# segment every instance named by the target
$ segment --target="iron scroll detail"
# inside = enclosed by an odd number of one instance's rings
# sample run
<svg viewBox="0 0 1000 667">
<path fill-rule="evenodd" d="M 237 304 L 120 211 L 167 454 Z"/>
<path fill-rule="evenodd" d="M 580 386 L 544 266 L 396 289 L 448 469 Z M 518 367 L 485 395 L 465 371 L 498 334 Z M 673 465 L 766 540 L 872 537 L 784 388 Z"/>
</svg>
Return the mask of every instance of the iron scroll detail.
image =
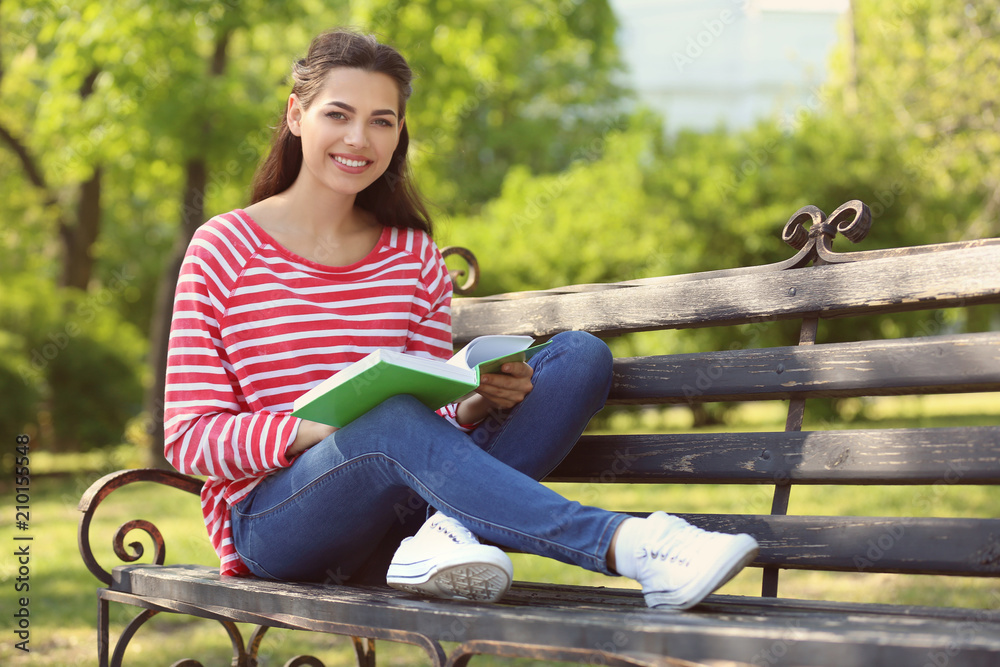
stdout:
<svg viewBox="0 0 1000 667">
<path fill-rule="evenodd" d="M 176 472 L 157 469 L 137 469 L 118 471 L 107 475 L 94 482 L 81 498 L 78 509 L 82 514 L 78 525 L 78 545 L 82 559 L 92 574 L 105 585 L 111 585 L 112 575 L 98 563 L 91 548 L 90 527 L 97 508 L 104 499 L 118 488 L 137 482 L 151 482 L 164 484 L 196 495 L 200 493 L 204 481 Z M 121 524 L 113 538 L 113 549 L 118 558 L 125 562 L 134 562 L 143 556 L 144 550 L 141 543 L 135 542 L 125 545 L 126 534 L 136 529 L 146 532 L 153 541 L 153 563 L 162 565 L 165 560 L 165 547 L 163 537 L 154 524 L 141 518 Z"/>
<path fill-rule="evenodd" d="M 782 240 L 799 252 L 796 256 L 786 261 L 791 267 L 798 267 L 818 259 L 825 263 L 840 263 L 853 260 L 847 257 L 843 257 L 833 251 L 832 244 L 835 237 L 838 232 L 854 243 L 858 243 L 866 237 L 871 227 L 872 219 L 870 208 L 860 200 L 850 200 L 837 208 L 829 217 L 818 207 L 811 205 L 802 207 L 789 218 L 782 231 Z M 810 224 L 807 230 L 805 224 Z"/>
<path fill-rule="evenodd" d="M 452 255 L 456 255 L 462 258 L 467 265 L 467 269 L 459 269 L 449 270 L 449 275 L 452 281 L 454 293 L 461 295 L 467 295 L 474 291 L 478 284 L 480 275 L 480 271 L 477 259 L 473 253 L 466 248 L 458 246 L 448 246 L 441 249 L 442 258 L 447 258 Z M 468 277 L 462 285 L 458 284 L 458 279 L 464 276 Z"/>
</svg>

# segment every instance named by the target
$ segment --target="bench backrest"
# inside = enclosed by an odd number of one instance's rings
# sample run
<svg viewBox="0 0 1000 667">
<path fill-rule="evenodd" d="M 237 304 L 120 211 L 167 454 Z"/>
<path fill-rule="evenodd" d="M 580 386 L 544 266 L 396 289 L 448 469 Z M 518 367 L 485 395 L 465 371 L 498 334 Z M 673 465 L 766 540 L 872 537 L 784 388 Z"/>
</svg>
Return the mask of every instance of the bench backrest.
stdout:
<svg viewBox="0 0 1000 667">
<path fill-rule="evenodd" d="M 688 518 L 705 528 L 754 533 L 763 548 L 756 564 L 765 567 L 763 595 L 776 595 L 778 568 L 990 576 L 1000 576 L 1000 519 L 971 519 L 785 516 L 793 484 L 856 485 L 1000 484 L 1000 425 L 944 428 L 801 431 L 807 399 L 817 398 L 1000 391 L 1000 332 L 950 334 L 939 317 L 917 337 L 816 344 L 819 325 L 836 318 L 1000 303 L 1000 239 L 835 254 L 831 243 L 838 232 L 858 242 L 868 231 L 871 216 L 863 203 L 852 200 L 828 217 L 814 207 L 801 208 L 786 224 L 782 237 L 799 252 L 791 259 L 775 264 L 623 282 L 455 300 L 453 307 L 456 345 L 486 333 L 527 334 L 542 338 L 566 330 L 585 330 L 603 336 L 652 330 L 752 325 L 798 320 L 798 337 L 786 346 L 762 348 L 743 344 L 700 353 L 617 359 L 609 404 L 687 404 L 784 399 L 790 403 L 784 432 L 586 435 L 548 481 L 640 483 L 724 483 L 774 486 L 770 515 L 701 515 Z M 865 557 L 870 544 L 888 545 L 875 560 Z"/>
</svg>

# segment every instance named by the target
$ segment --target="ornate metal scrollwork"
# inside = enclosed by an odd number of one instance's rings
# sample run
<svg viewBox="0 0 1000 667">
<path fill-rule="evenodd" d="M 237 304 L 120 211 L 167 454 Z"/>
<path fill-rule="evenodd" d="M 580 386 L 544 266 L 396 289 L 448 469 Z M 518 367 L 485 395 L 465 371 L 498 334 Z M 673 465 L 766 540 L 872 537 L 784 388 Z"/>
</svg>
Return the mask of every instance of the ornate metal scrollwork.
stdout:
<svg viewBox="0 0 1000 667">
<path fill-rule="evenodd" d="M 825 214 L 816 206 L 808 205 L 795 212 L 784 226 L 781 239 L 796 250 L 803 250 L 806 246 L 810 239 L 810 230 L 822 225 L 825 220 Z M 810 229 L 805 228 L 805 223 L 810 223 Z"/>
<path fill-rule="evenodd" d="M 107 586 L 112 583 L 112 575 L 99 564 L 93 554 L 90 541 L 90 526 L 97 508 L 104 499 L 119 487 L 138 482 L 157 482 L 195 494 L 199 493 L 203 482 L 196 478 L 170 471 L 154 469 L 141 469 L 118 471 L 105 476 L 93 483 L 81 498 L 78 508 L 82 514 L 78 526 L 78 546 L 84 563 L 95 577 Z M 126 548 L 125 537 L 131 531 L 137 529 L 146 532 L 152 539 L 154 544 L 153 563 L 163 564 L 165 560 L 165 546 L 161 533 L 151 522 L 144 520 L 132 520 L 121 525 L 113 537 L 114 552 L 123 562 L 134 562 L 144 555 L 142 543 L 132 542 Z"/>
<path fill-rule="evenodd" d="M 452 280 L 455 294 L 465 295 L 469 294 L 475 289 L 478 284 L 480 273 L 478 262 L 476 258 L 472 252 L 464 247 L 456 246 L 447 246 L 441 250 L 442 256 L 446 258 L 452 255 L 458 255 L 466 262 L 468 269 L 461 269 L 449 270 L 449 274 Z M 466 275 L 468 276 L 464 284 L 458 285 L 458 279 Z"/>
<path fill-rule="evenodd" d="M 871 211 L 861 200 L 851 200 L 841 205 L 828 218 L 822 210 L 812 205 L 802 207 L 789 218 L 782 231 L 782 239 L 799 253 L 785 263 L 789 264 L 779 268 L 796 268 L 818 259 L 826 263 L 840 263 L 854 260 L 847 256 L 843 256 L 833 251 L 832 242 L 838 232 L 856 244 L 864 239 L 871 227 Z M 807 230 L 805 224 L 810 224 Z"/>
<path fill-rule="evenodd" d="M 144 530 L 154 541 L 154 554 L 153 563 L 163 565 L 165 557 L 165 547 L 162 535 L 155 525 L 145 520 L 132 520 L 121 525 L 117 530 L 113 539 L 113 548 L 116 555 L 124 562 L 134 562 L 142 557 L 144 553 L 143 545 L 139 542 L 131 542 L 126 549 L 124 542 L 125 536 L 134 529 Z"/>
<path fill-rule="evenodd" d="M 826 222 L 835 227 L 837 231 L 846 237 L 854 243 L 858 243 L 866 237 L 871 227 L 872 219 L 869 207 L 859 200 L 852 200 L 843 204 L 834 211 Z"/>
<path fill-rule="evenodd" d="M 354 646 L 359 667 L 375 667 L 376 661 L 375 640 L 370 638 L 364 638 L 353 636 L 351 638 Z"/>
<path fill-rule="evenodd" d="M 258 655 L 263 638 L 270 626 L 258 625 L 251 634 L 247 644 L 247 663 L 248 667 L 257 667 L 258 663 Z M 324 663 L 316 657 L 308 655 L 299 655 L 290 659 L 284 663 L 283 667 L 325 667 Z"/>
<path fill-rule="evenodd" d="M 301 655 L 293 658 L 286 662 L 282 667 L 325 667 L 323 662 L 313 656 Z"/>
<path fill-rule="evenodd" d="M 127 647 L 139 629 L 150 619 L 160 613 L 157 609 L 146 609 L 131 620 L 119 636 L 115 649 L 110 661 L 110 667 L 121 667 Z M 219 620 L 228 633 L 233 649 L 233 655 L 232 666 L 237 667 L 249 667 L 248 656 L 245 650 L 242 636 L 237 625 L 232 621 Z M 202 663 L 194 659 L 186 658 L 172 663 L 171 667 L 203 667 Z"/>
</svg>

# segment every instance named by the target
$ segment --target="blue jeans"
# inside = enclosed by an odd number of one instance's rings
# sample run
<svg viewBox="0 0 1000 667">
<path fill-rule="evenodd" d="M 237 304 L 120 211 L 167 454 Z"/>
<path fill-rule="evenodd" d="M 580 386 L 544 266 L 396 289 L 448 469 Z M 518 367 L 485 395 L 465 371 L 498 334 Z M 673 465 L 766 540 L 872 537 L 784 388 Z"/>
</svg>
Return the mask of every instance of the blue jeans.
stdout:
<svg viewBox="0 0 1000 667">
<path fill-rule="evenodd" d="M 393 397 L 300 455 L 291 466 L 271 474 L 231 509 L 235 549 L 254 575 L 272 579 L 341 583 L 348 581 L 383 582 L 391 557 L 403 538 L 416 532 L 426 517 L 428 505 L 462 523 L 481 538 L 501 546 L 548 557 L 610 575 L 605 559 L 613 536 L 624 515 L 570 501 L 537 481 L 553 470 L 573 446 L 592 416 L 602 407 L 610 387 L 612 357 L 604 342 L 582 331 L 557 334 L 550 345 L 531 360 L 533 389 L 515 408 L 493 414 L 470 433 L 464 433 L 408 395 Z"/>
</svg>

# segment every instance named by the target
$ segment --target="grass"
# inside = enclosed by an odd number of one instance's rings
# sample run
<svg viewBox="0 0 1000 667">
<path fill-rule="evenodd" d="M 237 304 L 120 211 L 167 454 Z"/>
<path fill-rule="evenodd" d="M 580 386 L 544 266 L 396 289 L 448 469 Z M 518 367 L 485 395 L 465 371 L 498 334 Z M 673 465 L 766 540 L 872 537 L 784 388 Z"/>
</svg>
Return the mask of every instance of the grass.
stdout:
<svg viewBox="0 0 1000 667">
<path fill-rule="evenodd" d="M 17 565 L 7 547 L 0 568 L 6 611 L 21 594 L 30 598 L 31 654 L 15 650 L 8 612 L 0 649 L 0 664 L 50 666 L 93 665 L 95 660 L 96 590 L 99 584 L 80 561 L 76 541 L 78 499 L 99 473 L 52 475 L 60 468 L 116 469 L 135 465 L 126 449 L 106 454 L 55 458 L 43 452 L 32 452 L 30 585 L 28 593 L 14 593 Z M 797 571 L 782 572 L 781 596 L 810 599 L 997 608 L 1000 586 L 997 579 Z M 1000 501 L 999 487 L 937 485 L 932 487 L 797 487 L 793 489 L 790 514 L 897 516 L 943 516 L 996 517 Z M 167 543 L 167 562 L 217 563 L 201 522 L 198 497 L 159 486 L 137 485 L 117 491 L 99 510 L 91 530 L 98 560 L 109 568 L 118 562 L 106 542 L 120 523 L 135 518 L 154 518 Z M 620 510 L 661 508 L 677 512 L 768 513 L 770 506 L 769 487 L 697 485 L 674 486 L 558 484 L 557 490 L 582 502 Z M 229 664 L 232 654 L 224 630 L 216 623 L 161 613 L 138 632 L 129 647 L 125 663 L 131 667 L 160 666 L 191 656 L 206 665 Z M 879 400 L 864 411 L 873 420 L 849 424 L 823 424 L 824 428 L 864 428 L 903 425 L 996 424 L 1000 406 L 995 395 L 915 399 L 897 398 Z M 259 665 L 263 667 L 282 665 L 291 657 L 304 653 L 318 656 L 327 666 L 355 664 L 350 639 L 271 629 L 263 642 Z M 514 554 L 513 558 L 518 579 L 625 587 L 631 583 L 533 556 Z M 621 416 L 612 426 L 642 431 L 687 430 L 684 412 L 669 410 Z M 780 404 L 758 406 L 737 413 L 738 429 L 781 430 L 783 418 Z M 379 663 L 390 665 L 425 665 L 427 657 L 416 647 L 378 643 Z M 748 568 L 719 592 L 740 595 L 759 595 L 761 571 Z M 139 610 L 112 604 L 112 640 Z M 479 665 L 532 665 L 533 661 L 476 658 Z M 0 528 L 0 544 L 12 545 L 15 528 L 7 521 Z M 5 507 L 12 513 L 11 489 L 5 474 Z M 240 626 L 246 639 L 252 627 Z"/>
</svg>

